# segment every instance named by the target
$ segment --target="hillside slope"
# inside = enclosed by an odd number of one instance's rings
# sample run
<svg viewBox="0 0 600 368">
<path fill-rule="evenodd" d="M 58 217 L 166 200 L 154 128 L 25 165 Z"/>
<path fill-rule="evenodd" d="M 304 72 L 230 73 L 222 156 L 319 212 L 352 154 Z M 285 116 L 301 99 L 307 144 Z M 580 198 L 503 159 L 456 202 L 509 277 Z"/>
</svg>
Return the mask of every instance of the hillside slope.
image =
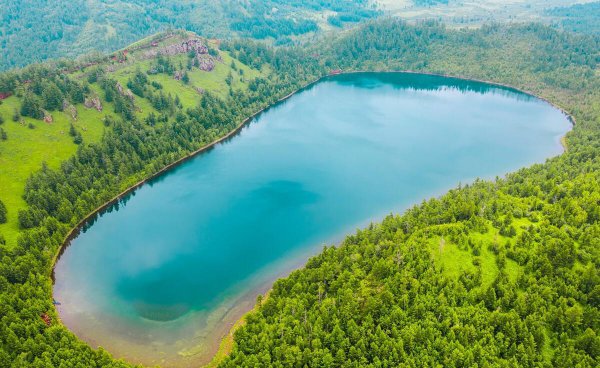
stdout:
<svg viewBox="0 0 600 368">
<path fill-rule="evenodd" d="M 123 113 L 152 125 L 173 123 L 180 112 L 198 105 L 204 93 L 209 93 L 223 98 L 231 92 L 246 90 L 250 81 L 269 72 L 251 68 L 232 58 L 228 52 L 218 50 L 218 42 L 205 39 L 186 32 L 173 32 L 160 34 L 130 46 L 109 57 L 96 60 L 83 66 L 76 64 L 54 66 L 61 69 L 58 73 L 50 67 L 34 66 L 23 72 L 21 78 L 26 81 L 14 89 L 14 94 L 2 100 L 0 106 L 0 119 L 5 122 L 0 127 L 7 138 L 0 143 L 0 182 L 4 183 L 0 199 L 7 208 L 7 224 L 0 224 L 0 231 L 9 245 L 14 245 L 19 231 L 18 212 L 27 206 L 23 198 L 26 179 L 45 165 L 54 170 L 74 154 L 81 143 L 99 143 L 112 121 L 117 121 Z M 120 98 L 126 96 L 123 101 L 109 95 L 115 85 Z M 111 86 L 107 86 L 102 80 L 110 80 Z M 51 100 L 58 100 L 51 107 Z"/>
</svg>

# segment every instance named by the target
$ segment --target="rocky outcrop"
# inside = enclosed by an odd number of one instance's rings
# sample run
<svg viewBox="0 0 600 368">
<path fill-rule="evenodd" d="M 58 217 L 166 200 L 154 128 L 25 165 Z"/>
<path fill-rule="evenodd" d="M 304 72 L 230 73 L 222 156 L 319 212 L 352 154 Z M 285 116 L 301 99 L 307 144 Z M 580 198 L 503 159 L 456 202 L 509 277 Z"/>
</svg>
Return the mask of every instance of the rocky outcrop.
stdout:
<svg viewBox="0 0 600 368">
<path fill-rule="evenodd" d="M 173 77 L 176 80 L 181 80 L 183 77 L 185 72 L 183 71 L 175 71 Z"/>
<path fill-rule="evenodd" d="M 85 99 L 84 104 L 85 107 L 89 109 L 89 108 L 93 108 L 100 112 L 104 109 L 100 100 L 97 96 L 93 96 Z"/>
<path fill-rule="evenodd" d="M 201 70 L 210 72 L 211 71 L 215 68 L 215 62 L 213 58 L 209 55 L 197 55 L 194 61 L 193 65 L 198 67 Z"/>
<path fill-rule="evenodd" d="M 50 316 L 46 313 L 44 313 L 40 315 L 40 317 L 47 327 L 51 326 L 52 320 Z"/>
<path fill-rule="evenodd" d="M 143 59 L 151 59 L 159 56 L 174 56 L 182 54 L 188 54 L 193 53 L 194 57 L 192 61 L 192 65 L 204 71 L 211 71 L 215 68 L 215 63 L 221 60 L 220 56 L 211 56 L 206 41 L 198 38 L 191 38 L 178 43 L 162 47 L 157 47 L 147 51 L 143 55 Z M 178 79 L 178 75 L 174 75 L 174 79 Z"/>
<path fill-rule="evenodd" d="M 191 39 L 185 40 L 180 43 L 170 45 L 160 48 L 149 50 L 144 53 L 144 57 L 148 59 L 153 58 L 159 55 L 168 56 L 173 56 L 181 54 L 188 53 L 192 51 L 198 54 L 208 54 L 208 46 L 204 41 L 200 39 L 193 38 Z"/>
<path fill-rule="evenodd" d="M 135 101 L 135 97 L 132 91 L 128 89 L 125 89 L 118 81 L 116 84 L 116 87 L 120 95 L 127 97 L 132 101 Z"/>
<path fill-rule="evenodd" d="M 44 122 L 49 124 L 53 122 L 53 118 L 51 114 L 46 111 L 44 111 L 44 116 L 43 120 Z"/>
</svg>

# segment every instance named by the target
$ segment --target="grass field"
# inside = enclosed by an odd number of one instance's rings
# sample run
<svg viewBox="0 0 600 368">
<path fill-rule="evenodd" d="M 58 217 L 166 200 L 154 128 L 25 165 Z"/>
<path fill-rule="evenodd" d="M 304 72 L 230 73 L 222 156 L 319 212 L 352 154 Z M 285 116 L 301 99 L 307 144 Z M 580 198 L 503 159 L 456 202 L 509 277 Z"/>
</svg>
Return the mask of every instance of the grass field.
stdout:
<svg viewBox="0 0 600 368">
<path fill-rule="evenodd" d="M 15 110 L 20 108 L 20 101 L 13 96 L 3 101 L 0 107 L 0 114 L 5 121 L 2 127 L 7 132 L 8 140 L 0 142 L 0 198 L 5 204 L 8 210 L 8 223 L 0 225 L 0 232 L 5 238 L 8 244 L 14 244 L 19 231 L 17 217 L 18 211 L 26 206 L 22 197 L 26 180 L 34 171 L 39 170 L 44 162 L 51 168 L 56 168 L 76 151 L 77 147 L 69 133 L 71 122 L 80 131 L 85 142 L 96 142 L 100 140 L 105 129 L 101 119 L 105 115 L 95 110 L 89 110 L 81 105 L 77 106 L 78 116 L 77 120 L 72 122 L 71 117 L 62 112 L 52 112 L 53 122 L 49 123 L 24 117 L 21 122 L 13 122 L 12 117 Z"/>
<path fill-rule="evenodd" d="M 442 272 L 447 275 L 450 279 L 457 279 L 464 273 L 476 273 L 479 266 L 481 272 L 482 288 L 486 288 L 490 286 L 497 277 L 499 270 L 497 262 L 498 256 L 492 251 L 493 245 L 504 244 L 512 238 L 501 236 L 498 230 L 489 225 L 487 233 L 482 233 L 470 232 L 469 238 L 473 244 L 478 245 L 479 252 L 477 256 L 471 247 L 461 247 L 450 240 L 449 237 L 437 236 L 429 238 L 429 248 L 435 262 L 442 268 Z M 515 282 L 521 272 L 521 267 L 513 260 L 506 258 L 504 269 L 510 280 Z M 522 228 L 533 224 L 526 219 L 513 220 L 513 225 L 517 230 L 517 234 L 523 231 Z"/>
</svg>

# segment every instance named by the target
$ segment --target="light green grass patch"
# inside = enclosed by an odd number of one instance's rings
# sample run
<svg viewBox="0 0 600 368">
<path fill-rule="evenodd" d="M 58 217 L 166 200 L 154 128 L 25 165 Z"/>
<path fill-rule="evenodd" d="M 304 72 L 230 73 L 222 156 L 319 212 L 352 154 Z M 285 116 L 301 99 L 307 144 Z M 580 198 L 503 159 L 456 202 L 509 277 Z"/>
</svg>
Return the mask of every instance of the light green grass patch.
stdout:
<svg viewBox="0 0 600 368">
<path fill-rule="evenodd" d="M 450 278 L 456 279 L 464 272 L 476 272 L 477 268 L 474 263 L 476 257 L 473 253 L 472 248 L 460 249 L 459 246 L 449 241 L 447 237 L 436 236 L 430 239 L 429 244 L 430 249 L 434 262 L 441 266 L 443 274 Z M 481 233 L 471 232 L 468 237 L 475 244 L 481 244 L 478 260 L 480 265 L 482 278 L 481 287 L 486 288 L 492 284 L 498 275 L 499 271 L 496 254 L 492 251 L 490 245 L 497 244 L 505 244 L 509 238 L 501 236 L 498 231 L 490 225 L 487 232 L 482 234 Z M 504 269 L 507 274 L 510 281 L 515 282 L 523 269 L 514 261 L 507 258 Z M 512 224 L 522 232 L 521 226 L 527 227 L 531 224 L 527 219 L 519 219 Z"/>
<path fill-rule="evenodd" d="M 52 112 L 53 122 L 49 123 L 29 118 L 22 118 L 22 123 L 12 121 L 15 109 L 20 109 L 20 103 L 17 97 L 13 96 L 3 101 L 0 107 L 0 114 L 5 121 L 2 127 L 6 132 L 8 137 L 8 141 L 0 141 L 0 198 L 6 205 L 8 212 L 8 223 L 0 225 L 0 232 L 5 238 L 9 245 L 14 245 L 19 231 L 17 213 L 27 205 L 22 197 L 27 178 L 34 172 L 40 169 L 44 161 L 50 168 L 58 168 L 60 164 L 74 154 L 77 147 L 69 133 L 71 117 L 62 112 L 56 111 Z M 75 127 L 80 131 L 85 142 L 96 142 L 101 139 L 104 129 L 101 119 L 105 115 L 95 110 L 87 110 L 83 105 L 77 106 L 78 118 L 74 123 Z M 35 129 L 28 127 L 31 122 Z"/>
</svg>

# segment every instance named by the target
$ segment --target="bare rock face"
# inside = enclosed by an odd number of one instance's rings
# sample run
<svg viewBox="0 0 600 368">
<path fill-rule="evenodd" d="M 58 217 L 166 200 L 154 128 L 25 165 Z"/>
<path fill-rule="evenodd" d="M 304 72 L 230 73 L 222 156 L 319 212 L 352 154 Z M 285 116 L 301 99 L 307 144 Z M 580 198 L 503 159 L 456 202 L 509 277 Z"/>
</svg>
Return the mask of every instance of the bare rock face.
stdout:
<svg viewBox="0 0 600 368">
<path fill-rule="evenodd" d="M 151 48 L 145 50 L 140 56 L 141 59 L 153 59 L 159 56 L 166 56 L 168 57 L 183 54 L 189 54 L 191 58 L 191 67 L 197 67 L 201 70 L 209 72 L 213 70 L 217 62 L 222 62 L 222 58 L 218 54 L 213 56 L 209 53 L 209 49 L 206 40 L 192 37 L 175 44 L 173 44 L 161 47 L 157 43 L 153 43 Z M 173 79 L 180 80 L 183 78 L 183 72 L 179 71 L 175 71 L 173 75 Z"/>
<path fill-rule="evenodd" d="M 186 53 L 193 51 L 197 54 L 208 54 L 208 47 L 204 41 L 196 38 L 192 38 L 181 42 L 181 43 L 170 45 L 160 48 L 149 50 L 144 53 L 144 58 L 148 59 L 153 58 L 159 55 L 168 56 L 173 56 Z"/>
<path fill-rule="evenodd" d="M 84 106 L 89 109 L 89 108 L 93 108 L 100 112 L 104 109 L 100 100 L 97 96 L 92 96 L 94 97 L 86 98 L 84 102 Z"/>
<path fill-rule="evenodd" d="M 210 72 L 211 71 L 215 68 L 215 62 L 213 58 L 211 56 L 207 55 L 197 55 L 196 60 L 195 62 L 199 69 L 201 70 Z"/>
</svg>

